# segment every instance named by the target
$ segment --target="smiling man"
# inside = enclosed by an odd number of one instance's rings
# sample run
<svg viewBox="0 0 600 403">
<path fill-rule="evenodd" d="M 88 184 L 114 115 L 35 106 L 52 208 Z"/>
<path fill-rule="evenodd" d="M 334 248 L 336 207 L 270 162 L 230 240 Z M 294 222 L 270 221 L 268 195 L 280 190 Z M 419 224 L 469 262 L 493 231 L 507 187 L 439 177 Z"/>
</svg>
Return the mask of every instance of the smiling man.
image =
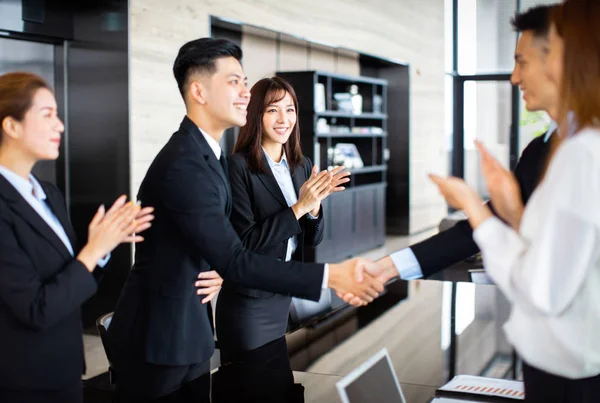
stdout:
<svg viewBox="0 0 600 403">
<path fill-rule="evenodd" d="M 516 15 L 512 22 L 513 27 L 520 35 L 515 51 L 515 64 L 511 79 L 511 83 L 520 87 L 524 95 L 527 111 L 545 111 L 555 120 L 558 104 L 558 87 L 546 74 L 546 61 L 548 50 L 548 38 L 550 26 L 550 12 L 555 5 L 544 5 L 531 8 L 524 12 Z M 407 280 L 430 276 L 479 252 L 472 236 L 473 231 L 467 220 L 463 220 L 448 230 L 439 233 L 419 243 L 393 253 L 378 261 L 380 278 L 385 281 L 397 276 Z M 522 154 L 514 173 L 519 183 L 522 199 L 526 203 L 538 184 L 550 149 L 550 139 L 557 126 L 552 124 L 547 133 L 531 141 Z M 345 301 L 352 302 L 352 295 L 341 295 Z"/>
<path fill-rule="evenodd" d="M 203 38 L 186 43 L 180 50 L 173 67 L 174 74 L 186 107 L 186 114 L 180 126 L 152 163 L 140 187 L 138 198 L 146 205 L 155 207 L 155 219 L 152 226 L 146 233 L 144 245 L 136 249 L 135 262 L 123 291 L 108 332 L 111 360 L 115 369 L 117 388 L 120 395 L 135 401 L 177 402 L 181 401 L 208 402 L 210 385 L 210 359 L 214 351 L 214 339 L 208 305 L 203 304 L 219 289 L 221 278 L 249 287 L 314 300 L 319 300 L 322 288 L 331 287 L 338 291 L 355 292 L 367 303 L 383 290 L 382 284 L 368 275 L 359 283 L 355 281 L 357 270 L 373 264 L 361 259 L 328 265 L 278 261 L 274 258 L 246 251 L 228 219 L 232 204 L 226 161 L 218 143 L 227 128 L 246 124 L 246 110 L 250 97 L 240 60 L 242 55 L 239 47 L 230 41 Z M 199 273 L 207 282 L 209 296 L 202 301 L 196 293 L 195 280 Z"/>
</svg>

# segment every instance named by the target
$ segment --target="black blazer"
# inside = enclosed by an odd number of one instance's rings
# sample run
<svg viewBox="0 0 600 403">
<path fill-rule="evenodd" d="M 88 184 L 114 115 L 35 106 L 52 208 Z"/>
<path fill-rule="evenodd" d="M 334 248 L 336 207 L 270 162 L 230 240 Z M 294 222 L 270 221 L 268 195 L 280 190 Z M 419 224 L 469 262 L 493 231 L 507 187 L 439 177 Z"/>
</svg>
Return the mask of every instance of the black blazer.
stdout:
<svg viewBox="0 0 600 403">
<path fill-rule="evenodd" d="M 245 250 L 239 238 L 228 219 L 226 209 L 231 197 L 227 178 L 218 160 L 195 124 L 186 116 L 177 131 L 153 161 L 141 185 L 138 197 L 144 204 L 155 208 L 153 226 L 144 233 L 145 241 L 136 248 L 135 262 L 124 288 L 108 332 L 109 341 L 145 362 L 166 365 L 187 365 L 204 362 L 210 358 L 214 350 L 214 339 L 206 306 L 196 294 L 195 282 L 200 271 L 217 270 L 224 280 L 279 293 L 286 293 L 313 300 L 319 300 L 324 264 L 285 263 Z"/>
<path fill-rule="evenodd" d="M 263 158 L 264 172 L 254 173 L 250 171 L 245 155 L 238 153 L 228 157 L 229 175 L 233 200 L 230 220 L 245 247 L 262 254 L 274 257 L 281 261 L 285 260 L 289 237 L 297 236 L 297 248 L 292 256 L 293 260 L 304 261 L 304 247 L 316 247 L 323 239 L 323 209 L 315 220 L 305 216 L 297 220 L 292 210 L 288 205 L 265 156 Z M 284 336 L 286 330 L 291 300 L 290 296 L 250 288 L 230 282 L 225 282 L 218 298 L 216 316 L 216 328 L 223 361 L 231 351 L 253 349 Z M 300 166 L 296 167 L 292 175 L 292 181 L 297 197 L 301 187 L 311 174 L 312 162 L 305 157 Z"/>
<path fill-rule="evenodd" d="M 81 379 L 84 363 L 80 306 L 97 290 L 97 282 L 83 264 L 71 256 L 70 252 L 55 233 L 12 185 L 0 174 L 0 388 L 19 389 L 58 389 L 70 387 Z M 47 196 L 47 202 L 61 223 L 75 251 L 75 235 L 68 217 L 64 200 L 59 190 L 49 183 L 40 182 Z"/>
<path fill-rule="evenodd" d="M 449 266 L 465 259 L 480 251 L 473 239 L 473 231 L 467 220 L 463 220 L 451 228 L 410 247 L 419 262 L 424 278 L 428 277 Z M 543 142 L 545 136 L 541 136 L 531 141 L 523 152 L 514 172 L 520 186 L 523 201 L 525 205 L 539 182 L 550 148 L 550 141 Z M 493 211 L 493 206 L 489 204 Z"/>
<path fill-rule="evenodd" d="M 232 209 L 230 220 L 243 243 L 244 247 L 262 254 L 272 256 L 280 260 L 285 260 L 288 241 L 291 236 L 297 236 L 297 248 L 291 259 L 304 262 L 304 247 L 314 248 L 322 242 L 324 231 L 323 211 L 321 207 L 318 219 L 310 219 L 306 216 L 297 221 L 291 207 L 288 206 L 284 196 L 268 164 L 266 157 L 262 157 L 266 172 L 252 173 L 249 168 L 245 156 L 238 153 L 228 157 L 229 177 L 232 193 Z M 313 164 L 308 158 L 304 157 L 301 165 L 297 167 L 292 175 L 292 180 L 297 197 L 301 187 L 311 175 Z M 237 290 L 253 297 L 271 297 L 273 293 L 249 288 L 239 285 L 235 285 Z"/>
</svg>

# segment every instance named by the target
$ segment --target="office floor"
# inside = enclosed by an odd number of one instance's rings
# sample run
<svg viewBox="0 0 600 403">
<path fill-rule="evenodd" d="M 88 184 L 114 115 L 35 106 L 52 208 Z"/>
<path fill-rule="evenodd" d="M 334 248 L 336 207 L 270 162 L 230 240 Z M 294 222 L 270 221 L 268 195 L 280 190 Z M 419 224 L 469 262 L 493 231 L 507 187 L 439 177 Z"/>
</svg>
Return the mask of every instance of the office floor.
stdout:
<svg viewBox="0 0 600 403">
<path fill-rule="evenodd" d="M 87 368 L 87 372 L 82 379 L 88 379 L 107 371 L 108 366 L 108 362 L 99 336 L 84 334 L 85 353 Z M 390 253 L 406 247 L 429 237 L 437 232 L 437 228 L 417 234 L 408 236 L 387 236 L 385 244 L 381 247 L 361 254 L 362 257 L 373 260 L 376 260 Z"/>
</svg>

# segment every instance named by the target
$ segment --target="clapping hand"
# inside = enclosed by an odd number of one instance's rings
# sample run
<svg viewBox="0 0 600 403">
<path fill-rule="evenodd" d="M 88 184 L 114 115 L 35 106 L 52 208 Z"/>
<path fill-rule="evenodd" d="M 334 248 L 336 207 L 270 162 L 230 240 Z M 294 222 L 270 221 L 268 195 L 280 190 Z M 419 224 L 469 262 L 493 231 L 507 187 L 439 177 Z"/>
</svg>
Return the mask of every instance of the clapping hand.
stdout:
<svg viewBox="0 0 600 403">
<path fill-rule="evenodd" d="M 514 175 L 503 167 L 489 152 L 481 142 L 475 140 L 475 144 L 481 156 L 481 163 L 482 171 L 493 206 L 498 215 L 510 225 L 514 228 L 518 230 L 524 209 L 521 194 L 520 187 Z"/>
<path fill-rule="evenodd" d="M 151 207 L 142 208 L 139 204 L 132 201 L 126 202 L 128 198 L 124 195 L 117 199 L 107 212 L 102 205 L 97 211 L 88 227 L 88 242 L 82 249 L 77 257 L 86 267 L 90 272 L 94 270 L 97 261 L 109 253 L 121 243 L 134 243 L 144 241 L 139 233 L 149 228 L 154 217 L 151 213 L 155 210 Z"/>
</svg>

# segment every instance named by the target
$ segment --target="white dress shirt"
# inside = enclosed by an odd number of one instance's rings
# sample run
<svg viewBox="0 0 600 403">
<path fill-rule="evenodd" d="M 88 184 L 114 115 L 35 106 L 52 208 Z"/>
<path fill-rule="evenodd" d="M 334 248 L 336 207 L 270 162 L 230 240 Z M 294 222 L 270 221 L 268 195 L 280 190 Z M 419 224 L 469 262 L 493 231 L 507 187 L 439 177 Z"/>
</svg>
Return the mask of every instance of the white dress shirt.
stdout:
<svg viewBox="0 0 600 403">
<path fill-rule="evenodd" d="M 59 220 L 46 202 L 47 196 L 40 184 L 33 175 L 29 175 L 29 181 L 4 166 L 0 166 L 0 174 L 6 178 L 11 184 L 46 223 L 54 232 L 63 243 L 72 256 L 74 256 L 74 251 L 70 241 L 62 225 Z M 110 253 L 96 264 L 102 268 L 105 267 L 111 257 Z"/>
<path fill-rule="evenodd" d="M 485 220 L 474 232 L 474 238 L 481 250 L 486 271 L 512 303 L 512 313 L 504 328 L 507 336 L 522 358 L 530 364 L 546 372 L 573 379 L 597 376 L 600 371 L 600 130 L 587 128 L 565 141 L 556 153 L 543 180 L 531 197 L 526 207 L 518 233 L 495 217 Z"/>
<path fill-rule="evenodd" d="M 284 151 L 280 162 L 274 162 L 263 148 L 264 155 L 265 155 L 270 168 L 289 207 L 293 206 L 298 201 L 288 164 L 285 152 Z M 285 261 L 290 261 L 293 254 L 297 248 L 297 236 L 293 236 L 288 241 Z M 326 263 L 323 280 L 322 288 L 327 288 L 328 278 L 328 266 Z M 309 213 L 307 215 L 309 219 L 318 219 Z"/>
</svg>

